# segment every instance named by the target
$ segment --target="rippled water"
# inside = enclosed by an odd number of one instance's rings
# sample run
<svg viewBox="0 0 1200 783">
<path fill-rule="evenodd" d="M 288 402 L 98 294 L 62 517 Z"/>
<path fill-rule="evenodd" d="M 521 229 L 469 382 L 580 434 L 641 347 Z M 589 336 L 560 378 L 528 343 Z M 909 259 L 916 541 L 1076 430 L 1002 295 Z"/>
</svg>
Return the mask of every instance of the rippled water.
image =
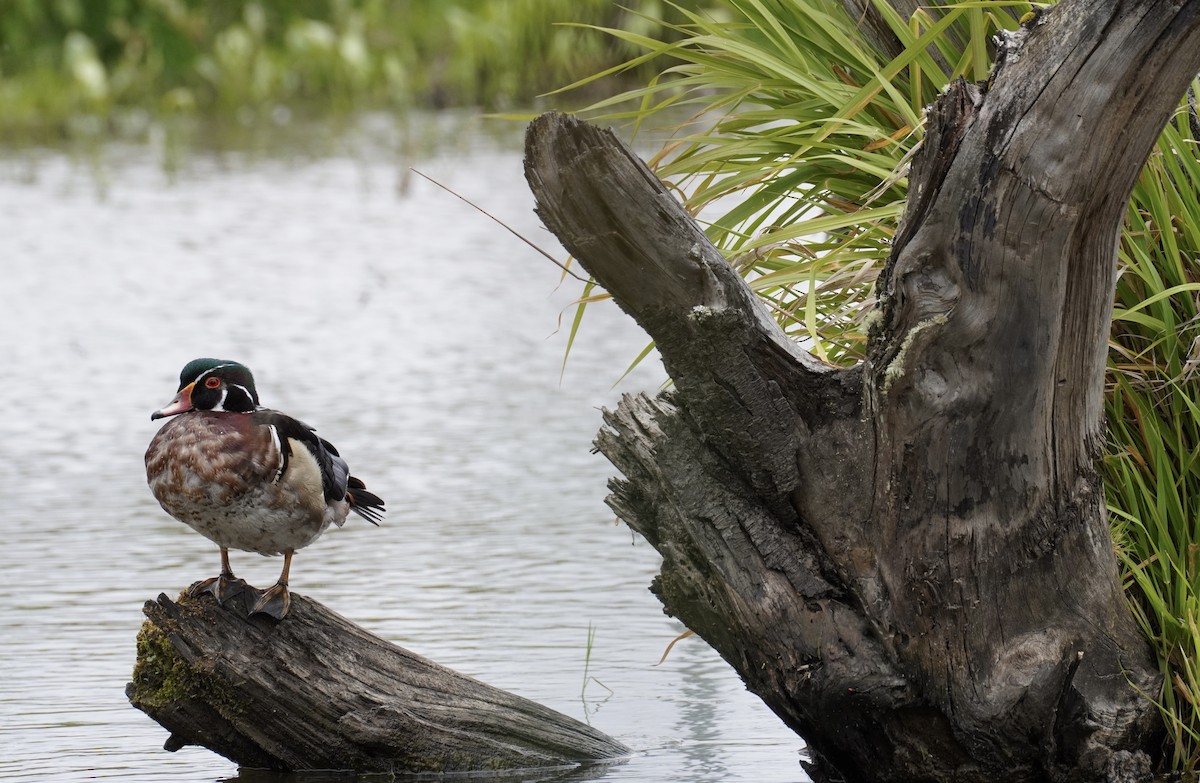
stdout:
<svg viewBox="0 0 1200 783">
<path fill-rule="evenodd" d="M 682 640 L 662 666 L 654 666 L 680 628 L 645 589 L 657 567 L 657 553 L 616 521 L 602 503 L 611 466 L 589 451 L 602 406 L 613 406 L 620 392 L 657 388 L 662 369 L 647 365 L 611 388 L 646 339 L 614 308 L 593 307 L 559 384 L 565 335 L 555 325 L 578 284 L 559 284 L 559 271 L 496 225 L 406 169 L 414 164 L 546 246 L 558 247 L 537 222 L 521 174 L 517 136 L 464 135 L 440 148 L 428 140 L 453 135 L 431 123 L 414 135 L 296 133 L 244 151 L 172 152 L 169 144 L 113 145 L 88 153 L 41 149 L 0 153 L 0 383 L 0 460 L 5 476 L 0 518 L 0 779 L 31 780 L 209 781 L 240 776 L 233 764 L 203 749 L 161 750 L 167 733 L 124 700 L 143 602 L 217 572 L 217 548 L 162 512 L 145 487 L 141 455 L 158 425 L 148 415 L 172 397 L 181 365 L 201 354 L 240 359 L 254 370 L 263 402 L 315 424 L 388 505 L 389 518 L 378 530 L 355 520 L 296 555 L 291 586 L 410 650 L 589 722 L 635 748 L 635 756 L 602 776 L 609 781 L 804 781 L 798 762 L 802 746 L 701 640 Z M 281 561 L 234 552 L 236 573 L 261 586 L 274 581 Z"/>
</svg>

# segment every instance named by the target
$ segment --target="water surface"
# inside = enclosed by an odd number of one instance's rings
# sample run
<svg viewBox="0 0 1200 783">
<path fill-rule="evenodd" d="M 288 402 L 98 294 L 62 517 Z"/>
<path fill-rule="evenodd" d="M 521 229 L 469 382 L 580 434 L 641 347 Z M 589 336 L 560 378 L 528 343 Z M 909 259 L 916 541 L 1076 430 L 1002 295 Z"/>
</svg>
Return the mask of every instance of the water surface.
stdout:
<svg viewBox="0 0 1200 783">
<path fill-rule="evenodd" d="M 560 383 L 566 329 L 555 330 L 578 285 L 486 218 L 407 170 L 413 165 L 470 197 L 529 237 L 557 251 L 553 238 L 540 228 L 522 178 L 517 135 L 464 132 L 438 119 L 401 135 L 385 122 L 333 134 L 324 129 L 268 136 L 256 146 L 178 152 L 162 139 L 90 150 L 30 149 L 0 153 L 0 380 L 0 465 L 5 466 L 0 555 L 0 778 L 27 781 L 209 781 L 238 777 L 236 766 L 202 748 L 163 752 L 166 732 L 124 700 L 143 602 L 218 572 L 217 548 L 160 510 L 145 486 L 141 455 L 158 425 L 148 414 L 171 399 L 181 365 L 202 354 L 241 360 L 254 370 L 263 402 L 316 425 L 388 505 L 388 520 L 377 529 L 355 519 L 295 556 L 291 585 L 374 632 L 439 662 L 587 721 L 636 749 L 632 759 L 603 773 L 604 781 L 804 782 L 798 761 L 802 746 L 701 640 L 685 639 L 656 667 L 667 644 L 683 630 L 646 591 L 659 557 L 602 505 L 611 466 L 589 449 L 603 406 L 613 406 L 622 391 L 656 390 L 663 371 L 651 361 L 611 388 L 645 343 L 644 335 L 613 307 L 592 307 Z M 281 560 L 234 552 L 234 571 L 262 587 L 276 579 Z"/>
</svg>

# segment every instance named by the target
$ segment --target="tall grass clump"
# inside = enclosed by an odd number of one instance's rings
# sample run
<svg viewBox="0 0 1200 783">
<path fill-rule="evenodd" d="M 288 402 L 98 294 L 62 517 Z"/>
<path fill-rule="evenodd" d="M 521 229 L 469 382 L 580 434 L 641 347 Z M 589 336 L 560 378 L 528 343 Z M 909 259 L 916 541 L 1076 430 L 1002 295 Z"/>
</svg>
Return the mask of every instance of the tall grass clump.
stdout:
<svg viewBox="0 0 1200 783">
<path fill-rule="evenodd" d="M 861 359 L 866 343 L 864 320 L 873 308 L 873 282 L 888 253 L 908 188 L 902 169 L 923 135 L 923 107 L 954 78 L 985 79 L 990 67 L 995 32 L 1013 29 L 1032 6 L 1022 2 L 966 3 L 902 19 L 880 2 L 902 54 L 892 59 L 882 55 L 834 0 L 727 0 L 719 13 L 687 13 L 688 22 L 673 27 L 678 41 L 663 41 L 610 28 L 610 35 L 646 51 L 631 67 L 648 60 L 673 61 L 646 86 L 591 105 L 589 112 L 631 120 L 640 128 L 655 115 L 683 118 L 673 138 L 650 163 L 684 194 L 686 207 L 703 221 L 708 235 L 777 315 L 783 328 L 831 364 L 850 364 Z"/>
<path fill-rule="evenodd" d="M 669 40 L 609 28 L 606 33 L 642 51 L 628 66 L 659 63 L 658 73 L 646 85 L 592 105 L 591 114 L 630 120 L 639 129 L 656 119 L 673 124 L 673 137 L 651 161 L 659 174 L 676 186 L 710 238 L 762 298 L 786 331 L 831 365 L 848 366 L 863 359 L 877 276 L 890 251 L 907 193 L 907 164 L 924 133 L 924 107 L 955 77 L 984 82 L 991 70 L 995 35 L 1034 17 L 1032 4 L 1007 0 L 980 0 L 925 6 L 910 18 L 900 18 L 884 0 L 863 0 L 885 18 L 890 35 L 868 34 L 837 0 L 725 0 L 718 13 L 688 13 Z M 1121 241 L 1107 388 L 1108 454 L 1101 465 L 1127 593 L 1134 615 L 1157 651 L 1164 677 L 1163 690 L 1147 696 L 1159 704 L 1168 730 L 1171 767 L 1191 772 L 1200 762 L 1200 603 L 1200 408 L 1195 401 L 1200 371 L 1200 284 L 1200 150 L 1195 113 L 1186 102 L 1165 130 L 1133 193 Z M 584 305 L 598 298 L 589 286 L 579 303 L 572 338 Z"/>
<path fill-rule="evenodd" d="M 1134 190 L 1120 244 L 1120 275 L 1117 285 L 1107 387 L 1108 453 L 1104 465 L 1110 519 L 1125 570 L 1126 587 L 1138 622 L 1157 649 L 1165 684 L 1158 699 L 1170 733 L 1174 768 L 1194 772 L 1200 760 L 1200 672 L 1197 668 L 1200 643 L 1200 412 L 1200 315 L 1197 304 L 1200 287 L 1200 125 L 1186 103 L 1165 129 Z"/>
</svg>

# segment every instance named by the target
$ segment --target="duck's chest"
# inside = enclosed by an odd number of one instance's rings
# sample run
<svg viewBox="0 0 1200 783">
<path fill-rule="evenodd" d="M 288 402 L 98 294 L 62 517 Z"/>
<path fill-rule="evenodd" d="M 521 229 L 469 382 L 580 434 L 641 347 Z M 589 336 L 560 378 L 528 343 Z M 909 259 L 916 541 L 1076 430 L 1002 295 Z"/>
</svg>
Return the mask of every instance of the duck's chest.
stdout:
<svg viewBox="0 0 1200 783">
<path fill-rule="evenodd" d="M 281 457 L 270 428 L 252 426 L 248 415 L 195 412 L 182 415 L 166 424 L 153 439 L 146 454 L 147 479 L 153 494 L 167 512 L 221 546 L 272 554 L 303 547 L 319 536 L 331 521 L 319 482 L 298 481 L 292 476 L 278 477 Z"/>
</svg>

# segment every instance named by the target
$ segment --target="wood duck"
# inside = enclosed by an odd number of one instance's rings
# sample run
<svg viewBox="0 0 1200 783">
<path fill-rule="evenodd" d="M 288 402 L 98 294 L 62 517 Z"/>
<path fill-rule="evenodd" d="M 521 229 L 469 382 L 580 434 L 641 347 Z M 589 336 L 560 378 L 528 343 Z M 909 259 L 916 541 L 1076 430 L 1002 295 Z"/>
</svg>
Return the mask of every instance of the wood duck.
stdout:
<svg viewBox="0 0 1200 783">
<path fill-rule="evenodd" d="M 165 511 L 220 546 L 221 574 L 191 586 L 189 594 L 211 593 L 219 603 L 238 589 L 252 589 L 258 598 L 251 612 L 282 619 L 289 609 L 288 580 L 293 552 L 314 542 L 332 523 L 341 526 L 351 510 L 377 526 L 384 512 L 384 500 L 367 491 L 363 482 L 349 473 L 348 465 L 335 448 L 306 424 L 283 413 L 261 407 L 251 371 L 241 363 L 205 358 L 190 361 L 181 372 L 178 393 L 169 404 L 151 414 L 151 420 L 174 416 L 152 439 L 145 457 L 148 486 Z M 231 573 L 229 548 L 285 557 L 279 582 L 265 591 L 256 591 Z"/>
</svg>

